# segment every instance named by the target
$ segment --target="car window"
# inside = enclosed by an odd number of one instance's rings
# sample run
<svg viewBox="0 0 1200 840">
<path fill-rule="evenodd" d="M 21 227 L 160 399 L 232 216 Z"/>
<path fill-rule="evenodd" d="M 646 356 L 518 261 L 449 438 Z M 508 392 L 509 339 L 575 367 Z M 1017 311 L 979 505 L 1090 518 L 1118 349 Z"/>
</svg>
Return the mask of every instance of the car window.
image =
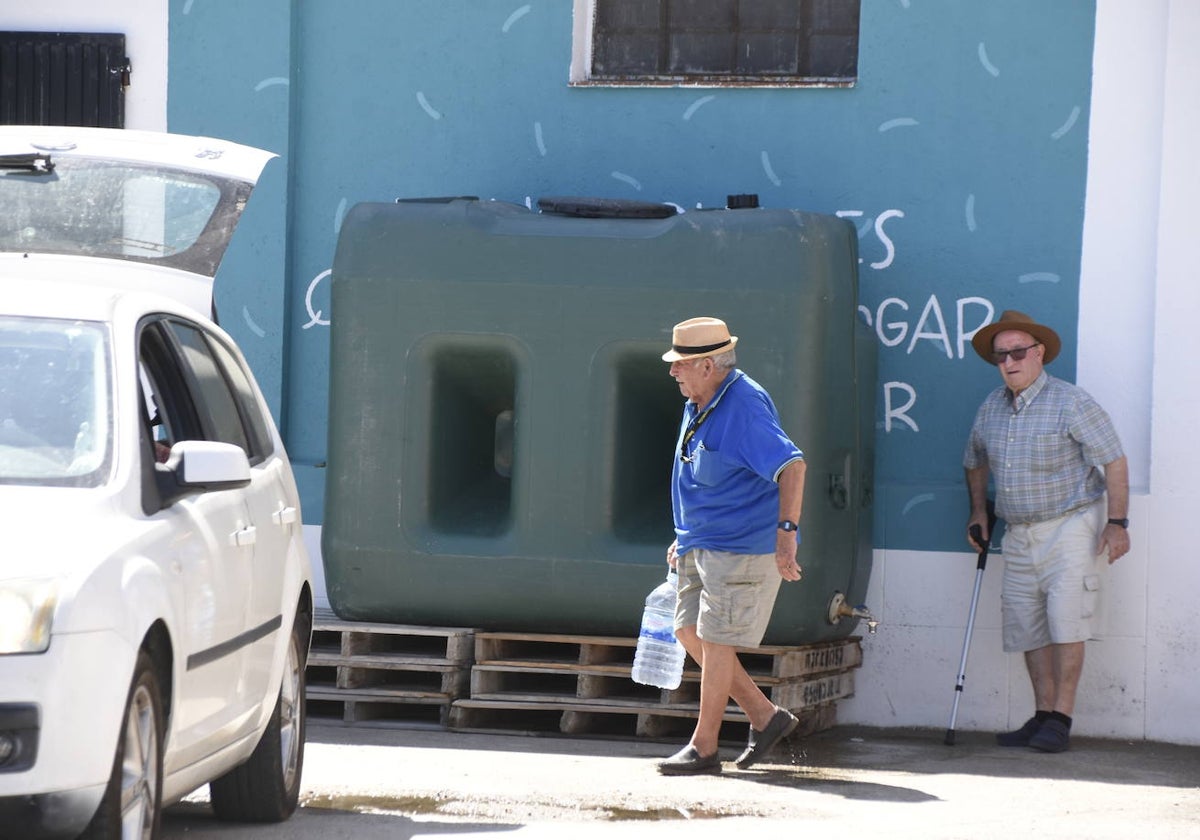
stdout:
<svg viewBox="0 0 1200 840">
<path fill-rule="evenodd" d="M 186 363 L 190 370 L 197 412 L 212 439 L 238 445 L 248 454 L 252 455 L 234 396 L 222 371 L 202 333 L 197 329 L 177 321 L 170 324 L 170 329 L 177 340 Z"/>
<path fill-rule="evenodd" d="M 272 439 L 248 376 L 231 350 L 218 338 L 195 324 L 176 318 L 160 318 L 144 328 L 141 341 L 142 387 L 146 417 L 160 460 L 164 455 L 163 446 L 181 440 L 200 439 L 227 442 L 241 447 L 252 464 L 259 463 L 272 452 Z"/>
<path fill-rule="evenodd" d="M 139 364 L 139 389 L 143 424 L 154 449 L 155 459 L 158 463 L 165 463 L 169 456 L 173 442 L 182 438 L 173 429 L 169 414 L 161 409 L 159 391 L 154 378 L 147 369 L 143 359 Z"/>
<path fill-rule="evenodd" d="M 182 440 L 207 439 L 195 407 L 194 402 L 168 334 L 164 332 L 161 319 L 143 325 L 139 338 L 139 360 L 144 420 L 154 440 L 168 447 Z"/>
<path fill-rule="evenodd" d="M 110 472 L 112 446 L 111 371 L 108 329 L 101 323 L 30 317 L 0 317 L 0 483 L 91 487 L 103 484 Z"/>
<path fill-rule="evenodd" d="M 237 403 L 251 448 L 248 454 L 252 463 L 256 463 L 259 457 L 265 457 L 271 453 L 273 448 L 272 439 L 256 393 L 248 376 L 230 349 L 214 337 L 209 335 L 210 346 L 224 371 Z"/>
<path fill-rule="evenodd" d="M 0 215 L 0 251 L 55 253 L 153 262 L 213 276 L 251 186 L 210 174 L 188 172 L 136 162 L 114 161 L 55 153 L 49 156 L 49 163 L 42 171 L 0 171 L 0 190 L 6 211 Z"/>
</svg>

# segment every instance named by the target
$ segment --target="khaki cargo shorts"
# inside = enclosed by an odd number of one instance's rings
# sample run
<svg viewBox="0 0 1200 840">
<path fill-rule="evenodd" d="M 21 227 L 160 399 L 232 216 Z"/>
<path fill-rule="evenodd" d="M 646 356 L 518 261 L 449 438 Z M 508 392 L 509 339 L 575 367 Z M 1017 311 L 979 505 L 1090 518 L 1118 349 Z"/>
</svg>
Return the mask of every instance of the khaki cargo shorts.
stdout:
<svg viewBox="0 0 1200 840">
<path fill-rule="evenodd" d="M 1104 510 L 1103 504 L 1096 504 L 1045 522 L 1009 525 L 1001 544 L 1005 561 L 1001 597 L 1004 651 L 1009 652 L 1026 652 L 1054 644 L 1081 642 L 1093 638 L 1093 624 L 1101 591 L 1101 574 L 1107 558 L 1096 553 Z"/>
<path fill-rule="evenodd" d="M 698 636 L 705 641 L 738 647 L 758 647 L 765 633 L 782 579 L 776 566 L 775 554 L 740 554 L 702 549 L 694 549 L 677 559 L 679 586 L 675 622 L 676 629 L 696 625 Z"/>
</svg>

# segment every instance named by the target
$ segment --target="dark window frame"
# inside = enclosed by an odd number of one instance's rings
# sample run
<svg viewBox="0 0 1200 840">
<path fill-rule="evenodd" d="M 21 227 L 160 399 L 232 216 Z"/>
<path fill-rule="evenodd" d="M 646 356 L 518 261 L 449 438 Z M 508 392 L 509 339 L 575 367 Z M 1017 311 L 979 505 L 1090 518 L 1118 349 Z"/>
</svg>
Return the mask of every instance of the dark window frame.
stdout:
<svg viewBox="0 0 1200 840">
<path fill-rule="evenodd" d="M 571 84 L 581 86 L 812 87 L 852 87 L 857 81 L 861 10 L 861 0 L 585 0 L 590 17 L 585 43 L 575 47 L 586 51 L 582 79 L 576 73 Z"/>
</svg>

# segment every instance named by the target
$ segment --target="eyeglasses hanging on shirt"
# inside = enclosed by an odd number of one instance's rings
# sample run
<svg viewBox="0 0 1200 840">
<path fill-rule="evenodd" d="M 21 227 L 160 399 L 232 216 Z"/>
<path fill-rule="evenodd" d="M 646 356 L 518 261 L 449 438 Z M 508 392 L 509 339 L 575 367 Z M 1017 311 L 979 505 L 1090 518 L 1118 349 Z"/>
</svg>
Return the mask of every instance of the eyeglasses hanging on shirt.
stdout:
<svg viewBox="0 0 1200 840">
<path fill-rule="evenodd" d="M 680 448 L 680 461 L 684 463 L 693 463 L 694 457 L 687 454 L 687 447 L 700 427 L 716 407 L 728 389 L 740 376 L 741 372 L 737 371 L 721 389 L 707 407 L 690 422 L 681 439 Z M 703 449 L 703 442 L 701 442 L 696 449 Z"/>
</svg>

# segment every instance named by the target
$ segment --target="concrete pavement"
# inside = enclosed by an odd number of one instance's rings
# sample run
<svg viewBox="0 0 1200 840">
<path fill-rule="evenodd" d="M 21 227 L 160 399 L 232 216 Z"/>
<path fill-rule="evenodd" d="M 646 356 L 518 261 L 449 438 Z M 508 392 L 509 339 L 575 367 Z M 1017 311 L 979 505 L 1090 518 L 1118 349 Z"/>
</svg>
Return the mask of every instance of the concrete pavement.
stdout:
<svg viewBox="0 0 1200 840">
<path fill-rule="evenodd" d="M 203 804 L 204 792 L 167 812 L 164 838 L 335 839 L 490 837 L 545 838 L 730 836 L 747 830 L 767 838 L 803 831 L 894 838 L 1089 838 L 1200 838 L 1200 747 L 1073 737 L 1072 750 L 1056 755 L 996 747 L 990 733 L 958 732 L 955 747 L 944 746 L 942 731 L 840 727 L 798 740 L 792 752 L 781 748 L 768 763 L 744 772 L 727 762 L 723 776 L 664 778 L 655 771 L 654 760 L 672 753 L 677 745 L 647 741 L 447 732 L 439 729 L 365 728 L 324 724 L 310 726 L 301 810 L 282 826 L 229 827 L 215 822 Z M 721 753 L 730 762 L 739 750 L 731 743 Z"/>
</svg>

